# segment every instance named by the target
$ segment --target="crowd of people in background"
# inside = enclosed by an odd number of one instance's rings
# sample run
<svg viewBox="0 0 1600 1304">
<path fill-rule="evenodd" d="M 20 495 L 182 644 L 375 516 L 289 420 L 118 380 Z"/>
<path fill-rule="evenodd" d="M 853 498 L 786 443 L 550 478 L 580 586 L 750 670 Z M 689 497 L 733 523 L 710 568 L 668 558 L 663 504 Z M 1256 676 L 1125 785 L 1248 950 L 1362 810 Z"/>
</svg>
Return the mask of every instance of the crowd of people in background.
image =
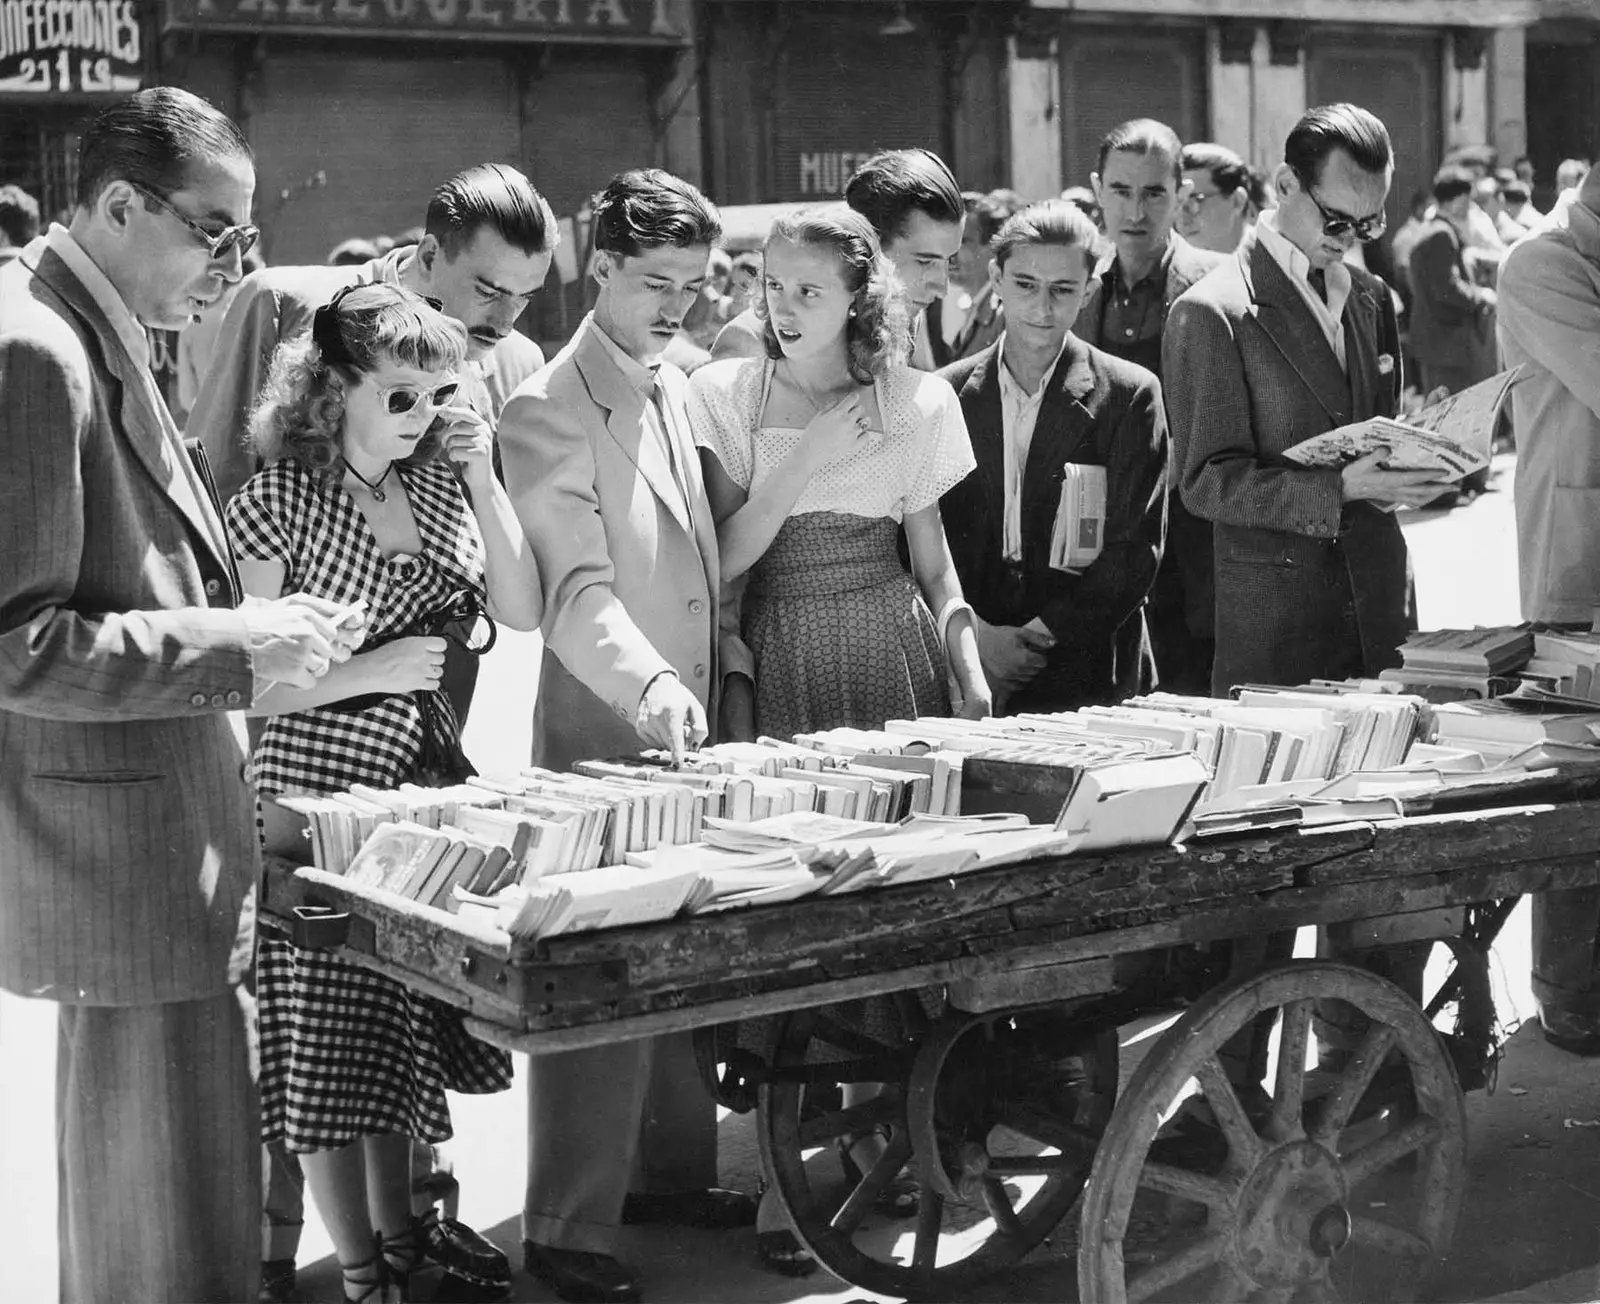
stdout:
<svg viewBox="0 0 1600 1304">
<path fill-rule="evenodd" d="M 1271 170 L 1142 118 L 1107 133 L 1088 184 L 1043 201 L 968 189 L 927 149 L 885 150 L 856 169 L 839 204 L 780 216 L 757 251 L 723 252 L 719 210 L 693 184 L 653 168 L 620 173 L 593 199 L 585 241 L 592 310 L 553 359 L 515 327 L 548 276 L 561 231 L 545 199 L 516 167 L 488 162 L 441 180 L 420 225 L 392 238 L 344 240 L 320 268 L 253 265 L 252 153 L 232 121 L 187 92 L 158 87 L 105 110 L 85 134 L 76 208 L 41 235 L 37 203 L 0 186 L 0 717 L 8 753 L 30 758 L 0 780 L 0 983 L 61 1004 L 63 1299 L 112 1300 L 131 1279 L 151 1299 L 291 1299 L 304 1187 L 330 1229 L 349 1301 L 392 1304 L 430 1268 L 493 1295 L 510 1280 L 505 1255 L 434 1205 L 445 1179 L 430 1148 L 451 1132 L 445 1090 L 504 1090 L 510 1065 L 443 1006 L 335 958 L 251 935 L 258 797 L 448 774 L 476 683 L 474 650 L 446 631 L 483 615 L 545 635 L 532 758 L 539 765 L 920 715 L 1062 710 L 1162 688 L 1220 694 L 1236 683 L 1370 675 L 1393 663 L 1415 616 L 1396 507 L 1428 504 L 1445 489 L 1433 473 L 1391 470 L 1378 452 L 1337 470 L 1296 467 L 1282 453 L 1306 437 L 1472 384 L 1509 359 L 1530 369 L 1515 417 L 1538 451 L 1523 542 L 1560 618 L 1589 612 L 1600 545 L 1592 338 L 1600 321 L 1600 177 L 1563 163 L 1555 210 L 1538 214 L 1527 159 L 1504 171 L 1487 149 L 1456 150 L 1386 241 L 1393 154 L 1385 124 L 1351 103 L 1314 107 L 1295 124 Z M 622 1221 L 754 1227 L 760 1262 L 790 1276 L 816 1269 L 774 1202 L 716 1188 L 716 1120 L 684 1036 L 536 1057 L 531 1070 L 524 1264 L 568 1301 L 638 1300 L 639 1274 L 614 1256 Z M 1066 475 L 1089 468 L 1104 477 L 1104 532 L 1088 554 L 1064 561 L 1051 542 Z M 182 329 L 180 381 L 170 413 L 149 377 L 146 328 Z M 868 1128 L 839 1147 L 847 1172 L 881 1169 L 892 1138 Z M 917 1212 L 914 1174 L 876 1183 L 885 1215 Z M 1556 435 L 1589 430 L 1577 469 Z M 259 715 L 248 749 L 229 716 Z"/>
</svg>

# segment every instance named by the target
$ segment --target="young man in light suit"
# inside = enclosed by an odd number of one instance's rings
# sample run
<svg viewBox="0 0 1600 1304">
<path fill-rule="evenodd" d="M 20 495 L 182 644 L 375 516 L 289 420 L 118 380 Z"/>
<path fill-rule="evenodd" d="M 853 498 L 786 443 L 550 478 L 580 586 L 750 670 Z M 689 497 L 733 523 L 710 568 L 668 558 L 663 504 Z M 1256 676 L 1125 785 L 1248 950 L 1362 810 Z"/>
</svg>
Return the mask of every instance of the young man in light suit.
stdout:
<svg viewBox="0 0 1600 1304">
<path fill-rule="evenodd" d="M 994 239 L 989 281 L 1003 310 L 1004 332 L 992 346 L 939 372 L 958 392 L 978 468 L 942 498 L 941 511 L 962 586 L 977 606 L 979 651 L 1000 712 L 1058 711 L 1115 702 L 1152 687 L 1153 667 L 1144 607 L 1162 556 L 1169 444 L 1159 382 L 1150 371 L 1084 343 L 1070 330 L 1091 277 L 1098 232 L 1078 207 L 1056 200 L 1028 207 L 1005 222 Z M 1067 463 L 1102 467 L 1106 475 L 1104 542 L 1099 556 L 1072 573 L 1051 565 L 1052 533 Z"/>
<path fill-rule="evenodd" d="M 621 173 L 594 201 L 596 305 L 566 348 L 515 393 L 502 415 L 499 437 L 507 486 L 538 560 L 546 595 L 545 648 L 534 734 L 534 762 L 552 768 L 637 750 L 641 741 L 680 755 L 714 728 L 720 675 L 734 668 L 753 674 L 748 658 L 733 668 L 719 642 L 721 580 L 715 529 L 684 410 L 686 377 L 660 358 L 702 289 L 710 250 L 722 231 L 716 210 L 692 185 L 657 169 Z M 530 1157 L 523 1237 L 527 1266 L 568 1301 L 624 1301 L 640 1298 L 635 1276 L 613 1254 L 619 1220 L 674 1220 L 706 1226 L 753 1222 L 754 1201 L 715 1189 L 715 1114 L 699 1081 L 686 1035 L 531 1058 L 529 1078 Z M 627 1195 L 635 1160 L 642 1160 L 645 1199 Z M 640 1119 L 653 1115 L 640 1152 Z"/>
<path fill-rule="evenodd" d="M 255 179 L 248 145 L 232 121 L 186 91 L 155 87 L 104 110 L 83 135 L 71 227 L 53 226 L 0 273 L 0 757 L 0 985 L 20 995 L 60 1002 L 57 1077 L 62 1300 L 238 1301 L 255 1297 L 258 1275 L 260 1122 L 249 1062 L 248 997 L 241 985 L 252 959 L 257 843 L 240 713 L 273 681 L 308 687 L 349 650 L 333 605 L 305 597 L 243 602 L 206 468 L 190 460 L 149 374 L 145 328 L 178 329 L 240 277 Z"/>
</svg>

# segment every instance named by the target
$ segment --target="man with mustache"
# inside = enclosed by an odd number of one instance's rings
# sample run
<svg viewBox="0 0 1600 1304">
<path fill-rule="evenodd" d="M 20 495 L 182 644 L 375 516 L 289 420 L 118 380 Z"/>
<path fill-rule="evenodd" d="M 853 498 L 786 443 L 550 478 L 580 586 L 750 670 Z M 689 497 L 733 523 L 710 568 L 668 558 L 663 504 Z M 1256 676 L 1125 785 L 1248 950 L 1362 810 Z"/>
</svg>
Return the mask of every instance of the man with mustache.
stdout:
<svg viewBox="0 0 1600 1304">
<path fill-rule="evenodd" d="M 679 756 L 708 737 L 717 715 L 720 681 L 738 641 L 719 647 L 721 577 L 716 530 L 684 408 L 688 379 L 663 357 L 705 284 L 710 251 L 721 236 L 720 214 L 693 185 L 659 169 L 618 174 L 593 201 L 595 307 L 557 358 L 518 389 L 505 408 L 500 432 L 506 484 L 536 558 L 546 594 L 545 641 L 534 733 L 534 763 L 551 768 L 636 751 L 641 740 Z M 755 1221 L 754 1200 L 716 1188 L 716 1117 L 699 1078 L 687 1033 L 531 1057 L 529 1065 L 529 1169 L 523 1221 L 525 1265 L 565 1300 L 617 1304 L 641 1298 L 636 1276 L 613 1255 L 620 1221 L 735 1227 Z M 629 1190 L 637 1160 L 643 1189 Z M 742 674 L 754 674 L 748 651 L 743 649 Z"/>
<path fill-rule="evenodd" d="M 466 325 L 471 342 L 458 396 L 493 430 L 512 391 L 544 363 L 537 344 L 514 330 L 514 324 L 546 279 L 559 233 L 551 208 L 521 172 L 507 165 L 491 163 L 470 167 L 439 186 L 429 203 L 423 239 L 358 266 L 272 266 L 243 280 L 216 337 L 212 361 L 188 420 L 186 434 L 201 441 L 212 461 L 220 496 L 225 504 L 257 468 L 243 435 L 276 348 L 283 341 L 309 332 L 314 311 L 348 285 L 385 281 L 440 300 L 444 311 Z M 283 1300 L 292 1292 L 300 1224 L 300 1172 L 293 1157 L 275 1147 L 268 1149 L 267 1225 L 264 1230 L 264 1295 Z M 449 643 L 443 685 L 464 725 L 478 673 L 477 658 Z"/>
</svg>

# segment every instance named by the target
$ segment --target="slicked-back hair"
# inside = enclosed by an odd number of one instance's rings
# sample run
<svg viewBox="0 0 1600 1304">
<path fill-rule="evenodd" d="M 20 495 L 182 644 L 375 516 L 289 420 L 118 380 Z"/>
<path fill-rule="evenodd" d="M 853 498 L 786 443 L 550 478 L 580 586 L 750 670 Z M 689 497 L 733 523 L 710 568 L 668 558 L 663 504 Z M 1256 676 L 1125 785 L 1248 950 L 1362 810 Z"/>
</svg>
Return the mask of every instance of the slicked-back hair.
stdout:
<svg viewBox="0 0 1600 1304">
<path fill-rule="evenodd" d="M 559 230 L 552 209 L 523 173 L 507 164 L 489 163 L 470 167 L 447 180 L 433 193 L 427 210 L 424 231 L 436 238 L 446 258 L 451 260 L 484 229 L 490 229 L 511 246 L 528 255 L 548 253 L 559 243 Z"/>
<path fill-rule="evenodd" d="M 0 231 L 13 246 L 24 246 L 37 236 L 40 224 L 40 213 L 37 199 L 16 185 L 0 186 Z"/>
<path fill-rule="evenodd" d="M 236 123 L 208 102 L 181 88 L 162 86 L 140 91 L 99 111 L 79 142 L 76 204 L 88 209 L 111 183 L 122 179 L 163 199 L 188 185 L 191 165 L 229 158 L 253 159 L 251 148 Z"/>
<path fill-rule="evenodd" d="M 1441 167 L 1433 179 L 1431 190 L 1433 199 L 1440 204 L 1446 204 L 1473 193 L 1478 182 L 1471 170 L 1454 164 Z"/>
<path fill-rule="evenodd" d="M 1183 146 L 1177 133 L 1170 126 L 1152 119 L 1142 118 L 1128 121 L 1115 126 L 1102 140 L 1098 151 L 1096 172 L 1103 176 L 1108 158 L 1112 152 L 1126 152 L 1145 155 L 1158 151 L 1171 159 L 1176 183 L 1181 185 Z"/>
<path fill-rule="evenodd" d="M 661 169 L 634 169 L 614 176 L 603 191 L 592 199 L 594 249 L 629 257 L 660 247 L 689 248 L 716 245 L 722 237 L 721 217 L 715 205 L 693 184 Z"/>
<path fill-rule="evenodd" d="M 936 154 L 921 148 L 887 150 L 874 155 L 858 168 L 847 181 L 844 194 L 846 205 L 867 219 L 885 246 L 904 234 L 912 213 L 921 212 L 937 223 L 950 224 L 962 222 L 966 211 L 962 193 L 947 165 Z"/>
<path fill-rule="evenodd" d="M 1083 249 L 1087 266 L 1093 266 L 1099 233 L 1093 221 L 1074 203 L 1060 199 L 1051 199 L 1028 206 L 1010 217 L 1002 226 L 992 243 L 992 256 L 1003 270 L 1015 250 L 1021 247 L 1044 245 Z"/>
<path fill-rule="evenodd" d="M 1210 142 L 1199 142 L 1184 146 L 1181 152 L 1181 167 L 1182 171 L 1203 170 L 1210 176 L 1212 184 L 1218 192 L 1231 195 L 1234 191 L 1250 186 L 1251 169 L 1236 152 L 1222 145 Z"/>
<path fill-rule="evenodd" d="M 1320 181 L 1322 169 L 1329 156 L 1337 149 L 1343 149 L 1361 170 L 1373 174 L 1384 173 L 1392 166 L 1393 154 L 1389 134 L 1381 120 L 1356 104 L 1342 102 L 1312 108 L 1301 117 L 1289 134 L 1285 144 L 1284 161 L 1304 185 L 1315 185 Z"/>
</svg>

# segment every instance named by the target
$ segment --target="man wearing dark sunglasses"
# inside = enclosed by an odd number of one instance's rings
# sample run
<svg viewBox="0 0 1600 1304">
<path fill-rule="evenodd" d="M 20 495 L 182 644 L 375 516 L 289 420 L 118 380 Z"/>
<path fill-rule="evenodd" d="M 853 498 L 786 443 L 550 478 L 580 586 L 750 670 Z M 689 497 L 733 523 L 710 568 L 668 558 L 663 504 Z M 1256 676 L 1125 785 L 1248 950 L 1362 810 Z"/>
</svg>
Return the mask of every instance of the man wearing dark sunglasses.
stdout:
<svg viewBox="0 0 1600 1304">
<path fill-rule="evenodd" d="M 1216 561 L 1216 657 L 1211 686 L 1217 695 L 1240 683 L 1299 684 L 1313 678 L 1371 676 L 1399 661 L 1397 649 L 1411 626 L 1406 546 L 1391 509 L 1427 503 L 1441 491 L 1432 473 L 1386 470 L 1382 451 L 1335 470 L 1297 468 L 1283 452 L 1308 437 L 1395 410 L 1402 383 L 1397 324 L 1389 292 L 1379 279 L 1342 261 L 1354 242 L 1381 234 L 1392 169 L 1390 137 L 1377 117 L 1353 104 L 1335 104 L 1309 110 L 1290 133 L 1275 179 L 1280 204 L 1262 215 L 1237 252 L 1174 304 L 1164 341 L 1163 372 L 1181 494 L 1192 512 L 1213 523 Z"/>
</svg>

